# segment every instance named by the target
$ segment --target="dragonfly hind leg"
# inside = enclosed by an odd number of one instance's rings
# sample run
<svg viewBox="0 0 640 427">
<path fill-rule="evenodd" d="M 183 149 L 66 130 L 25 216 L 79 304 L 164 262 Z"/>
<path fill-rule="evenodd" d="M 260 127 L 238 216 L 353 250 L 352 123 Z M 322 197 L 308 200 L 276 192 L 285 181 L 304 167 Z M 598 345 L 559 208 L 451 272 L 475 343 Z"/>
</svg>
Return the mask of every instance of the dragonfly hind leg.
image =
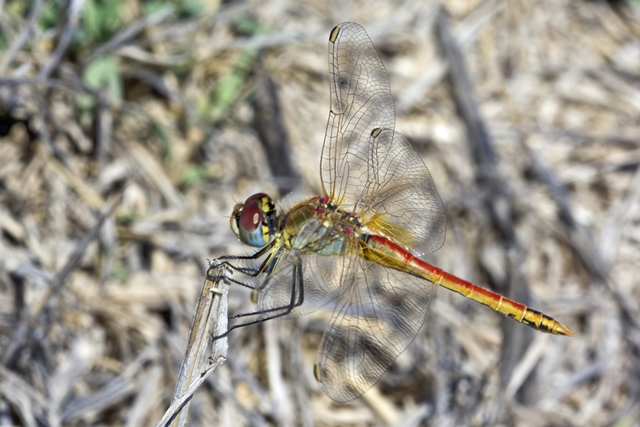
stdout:
<svg viewBox="0 0 640 427">
<path fill-rule="evenodd" d="M 243 327 L 286 316 L 292 312 L 296 308 L 300 306 L 304 303 L 304 290 L 302 272 L 302 267 L 298 263 L 293 269 L 293 284 L 291 288 L 290 300 L 286 305 L 269 308 L 252 312 L 229 315 L 228 319 L 236 319 L 254 316 L 265 316 L 243 323 L 233 325 L 224 333 L 218 336 L 213 337 L 214 341 L 220 338 L 226 337 L 232 330 Z M 220 277 L 220 279 L 230 281 L 255 290 L 259 293 L 263 286 L 255 288 L 247 284 L 228 277 Z"/>
</svg>

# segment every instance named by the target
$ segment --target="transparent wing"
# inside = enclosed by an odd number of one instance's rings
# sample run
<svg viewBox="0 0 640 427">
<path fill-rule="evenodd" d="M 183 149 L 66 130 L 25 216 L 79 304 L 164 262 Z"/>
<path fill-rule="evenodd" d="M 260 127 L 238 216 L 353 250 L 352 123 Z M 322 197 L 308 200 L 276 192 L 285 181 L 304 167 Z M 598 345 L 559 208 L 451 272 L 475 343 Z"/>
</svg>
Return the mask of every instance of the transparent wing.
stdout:
<svg viewBox="0 0 640 427">
<path fill-rule="evenodd" d="M 386 236 L 418 255 L 430 253 L 440 248 L 445 241 L 446 221 L 446 214 L 430 173 L 420 157 L 403 135 L 386 128 L 373 138 L 370 144 L 372 152 L 371 172 L 364 192 L 355 209 L 362 213 L 362 222 L 372 233 Z"/>
<path fill-rule="evenodd" d="M 323 148 L 321 164 L 321 177 L 324 194 L 330 197 L 339 204 L 354 204 L 359 197 L 367 180 L 368 166 L 368 138 L 373 128 L 386 128 L 393 129 L 395 125 L 395 111 L 387 75 L 383 64 L 373 44 L 364 29 L 356 23 L 344 23 L 335 27 L 331 33 L 329 43 L 329 65 L 331 104 Z"/>
<path fill-rule="evenodd" d="M 357 241 L 354 235 L 349 237 L 340 232 L 342 228 L 340 222 L 327 228 L 319 218 L 308 222 L 293 239 L 291 250 L 284 251 L 274 268 L 258 289 L 258 310 L 269 314 L 296 304 L 289 316 L 299 316 L 307 314 L 339 298 L 346 288 L 342 284 L 351 282 L 356 264 L 353 258 L 357 256 L 355 245 Z"/>
<path fill-rule="evenodd" d="M 420 255 L 435 251 L 444 243 L 446 215 L 432 179 L 423 161 L 403 136 L 395 131 L 395 109 L 386 72 L 377 51 L 363 28 L 353 23 L 344 23 L 335 27 L 330 36 L 329 45 L 329 71 L 331 83 L 331 105 L 321 160 L 321 176 L 324 193 L 346 209 L 363 214 L 363 224 L 373 232 L 382 234 Z"/>
<path fill-rule="evenodd" d="M 433 295 L 433 283 L 362 260 L 357 260 L 363 270 L 351 277 L 352 282 L 347 284 L 349 289 L 339 301 L 324 335 L 316 363 L 315 371 L 324 392 L 335 401 L 344 402 L 356 398 L 373 386 L 388 369 L 393 362 L 411 343 L 424 323 L 426 313 Z"/>
</svg>

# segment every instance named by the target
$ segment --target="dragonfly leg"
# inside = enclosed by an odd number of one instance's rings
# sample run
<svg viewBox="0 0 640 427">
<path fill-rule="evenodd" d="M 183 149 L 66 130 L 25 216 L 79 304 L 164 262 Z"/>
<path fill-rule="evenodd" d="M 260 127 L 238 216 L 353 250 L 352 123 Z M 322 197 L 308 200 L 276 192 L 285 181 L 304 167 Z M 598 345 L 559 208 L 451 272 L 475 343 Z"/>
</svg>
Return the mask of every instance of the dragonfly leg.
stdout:
<svg viewBox="0 0 640 427">
<path fill-rule="evenodd" d="M 260 268 L 242 267 L 235 265 L 230 262 L 225 260 L 225 261 L 215 264 L 214 267 L 226 267 L 231 270 L 251 277 L 257 277 L 260 273 Z M 214 260 L 217 261 L 219 260 Z"/>
<path fill-rule="evenodd" d="M 293 284 L 291 288 L 291 295 L 289 303 L 286 305 L 247 313 L 243 313 L 229 316 L 230 319 L 241 318 L 253 316 L 266 316 L 261 318 L 232 326 L 224 333 L 218 336 L 213 337 L 214 341 L 220 338 L 226 337 L 232 330 L 285 316 L 289 314 L 297 307 L 301 306 L 304 301 L 304 290 L 301 265 L 298 264 L 294 266 L 293 273 Z"/>
<path fill-rule="evenodd" d="M 274 242 L 272 242 L 263 248 L 251 255 L 245 256 L 223 256 L 216 259 L 211 263 L 221 261 L 215 265 L 218 266 L 224 266 L 250 277 L 256 277 L 265 272 L 270 271 L 273 267 L 268 267 L 281 255 L 279 251 L 273 251 Z M 231 262 L 235 260 L 251 260 L 260 258 L 269 252 L 270 254 L 261 265 L 259 268 L 239 267 Z M 234 280 L 230 280 L 230 281 L 252 289 L 254 288 L 252 287 Z"/>
<path fill-rule="evenodd" d="M 218 281 L 220 280 L 225 281 L 242 286 L 249 289 L 254 290 L 255 290 L 255 286 L 252 285 L 248 283 L 243 282 L 239 280 L 234 279 L 231 277 L 227 275 L 209 275 L 208 274 L 207 279 L 211 281 Z"/>
</svg>

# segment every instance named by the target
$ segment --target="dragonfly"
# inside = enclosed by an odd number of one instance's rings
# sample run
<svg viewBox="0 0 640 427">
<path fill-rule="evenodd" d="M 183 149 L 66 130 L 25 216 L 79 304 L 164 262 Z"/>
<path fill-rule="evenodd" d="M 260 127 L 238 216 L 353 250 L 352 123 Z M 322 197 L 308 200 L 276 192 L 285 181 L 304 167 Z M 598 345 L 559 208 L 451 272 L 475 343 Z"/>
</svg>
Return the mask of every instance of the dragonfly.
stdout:
<svg viewBox="0 0 640 427">
<path fill-rule="evenodd" d="M 413 340 L 423 326 L 436 287 L 440 286 L 458 293 L 539 331 L 560 335 L 572 335 L 571 329 L 546 314 L 455 276 L 424 261 L 422 257 L 440 248 L 444 244 L 446 221 L 445 210 L 426 165 L 404 136 L 395 131 L 395 110 L 388 77 L 381 59 L 365 30 L 359 24 L 346 22 L 332 29 L 329 38 L 330 109 L 320 162 L 321 196 L 309 198 L 287 209 L 280 209 L 271 197 L 263 193 L 255 194 L 235 206 L 230 221 L 232 230 L 242 243 L 261 249 L 249 256 L 226 256 L 224 260 L 238 272 L 256 278 L 252 281 L 232 280 L 251 289 L 257 311 L 232 316 L 237 322 L 241 317 L 248 320 L 229 329 L 280 317 L 301 316 L 321 308 L 332 309 L 314 365 L 314 375 L 324 393 L 337 402 L 351 401 L 372 387 Z M 233 262 L 243 260 L 257 260 L 255 267 L 245 267 Z"/>
</svg>

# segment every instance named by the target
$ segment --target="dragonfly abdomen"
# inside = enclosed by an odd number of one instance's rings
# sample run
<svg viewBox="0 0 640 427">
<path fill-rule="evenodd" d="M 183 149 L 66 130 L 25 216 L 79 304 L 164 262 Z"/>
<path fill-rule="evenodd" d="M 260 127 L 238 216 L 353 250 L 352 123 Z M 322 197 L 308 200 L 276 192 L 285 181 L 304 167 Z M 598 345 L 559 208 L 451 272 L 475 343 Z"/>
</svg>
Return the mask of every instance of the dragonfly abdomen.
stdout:
<svg viewBox="0 0 640 427">
<path fill-rule="evenodd" d="M 440 270 L 440 279 L 436 283 L 446 288 L 459 293 L 466 297 L 489 307 L 496 311 L 530 327 L 539 331 L 554 334 L 571 336 L 573 333 L 570 329 L 551 317 L 539 311 L 529 308 L 525 305 L 510 299 L 504 296 L 461 279 L 444 271 Z M 420 263 L 427 264 L 418 259 Z"/>
<path fill-rule="evenodd" d="M 406 250 L 385 237 L 373 235 L 368 235 L 363 239 L 367 244 L 364 254 L 365 258 L 384 265 L 425 279 L 435 284 L 446 288 L 486 306 L 517 321 L 542 332 L 561 335 L 572 335 L 573 333 L 569 328 L 547 315 L 501 295 L 460 278 L 421 260 Z"/>
</svg>

